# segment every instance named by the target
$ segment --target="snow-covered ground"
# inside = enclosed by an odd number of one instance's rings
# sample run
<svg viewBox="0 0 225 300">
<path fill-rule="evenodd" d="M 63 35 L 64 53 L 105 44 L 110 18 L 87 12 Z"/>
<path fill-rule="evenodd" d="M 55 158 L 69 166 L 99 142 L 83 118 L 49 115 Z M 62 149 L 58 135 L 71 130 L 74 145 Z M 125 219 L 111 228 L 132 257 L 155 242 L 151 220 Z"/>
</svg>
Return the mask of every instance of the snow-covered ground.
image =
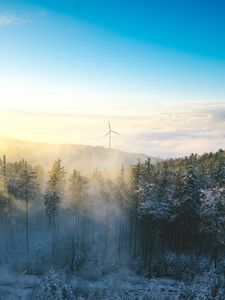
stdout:
<svg viewBox="0 0 225 300">
<path fill-rule="evenodd" d="M 21 273 L 16 273 L 12 271 L 9 265 L 5 265 L 0 268 L 0 299 L 2 300 L 25 299 L 29 299 L 29 294 L 30 296 L 31 291 L 38 287 L 39 284 L 41 279 L 37 276 L 32 275 L 28 275 Z"/>
<path fill-rule="evenodd" d="M 109 274 L 95 280 L 94 277 L 90 278 L 88 274 L 72 275 L 65 274 L 63 275 L 59 272 L 50 271 L 49 273 L 43 276 L 27 275 L 21 272 L 19 273 L 12 270 L 10 266 L 6 265 L 0 268 L 0 300 L 9 300 L 18 299 L 23 300 L 32 299 L 49 299 L 47 300 L 55 299 L 59 300 L 63 299 L 88 300 L 101 300 L 117 300 L 115 299 L 132 300 L 165 299 L 180 299 L 180 294 L 184 285 L 176 281 L 168 279 L 153 279 L 149 280 L 141 276 L 135 274 L 131 271 L 127 269 L 123 269 L 115 273 Z"/>
</svg>

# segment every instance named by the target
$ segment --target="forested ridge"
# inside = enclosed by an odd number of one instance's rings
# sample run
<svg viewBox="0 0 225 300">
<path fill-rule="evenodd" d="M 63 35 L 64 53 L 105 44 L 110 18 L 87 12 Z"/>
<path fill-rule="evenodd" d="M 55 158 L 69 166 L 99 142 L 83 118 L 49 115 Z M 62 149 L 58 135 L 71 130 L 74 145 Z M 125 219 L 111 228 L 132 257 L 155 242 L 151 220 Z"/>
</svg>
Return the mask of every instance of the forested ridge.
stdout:
<svg viewBox="0 0 225 300">
<path fill-rule="evenodd" d="M 195 154 L 182 158 L 165 160 L 152 164 L 150 159 L 127 168 L 121 167 L 116 178 L 111 178 L 96 169 L 88 177 L 77 170 L 67 173 L 60 159 L 56 160 L 47 174 L 41 166 L 33 166 L 24 160 L 17 162 L 7 162 L 7 152 L 0 161 L 1 175 L 0 207 L 1 221 L 1 260 L 7 261 L 18 269 L 23 268 L 28 274 L 44 274 L 49 267 L 65 269 L 72 274 L 87 272 L 91 269 L 98 269 L 98 273 L 105 274 L 116 270 L 123 265 L 148 278 L 165 277 L 190 280 L 200 271 L 212 268 L 225 274 L 224 261 L 225 239 L 225 153 L 223 149 L 215 153 Z"/>
</svg>

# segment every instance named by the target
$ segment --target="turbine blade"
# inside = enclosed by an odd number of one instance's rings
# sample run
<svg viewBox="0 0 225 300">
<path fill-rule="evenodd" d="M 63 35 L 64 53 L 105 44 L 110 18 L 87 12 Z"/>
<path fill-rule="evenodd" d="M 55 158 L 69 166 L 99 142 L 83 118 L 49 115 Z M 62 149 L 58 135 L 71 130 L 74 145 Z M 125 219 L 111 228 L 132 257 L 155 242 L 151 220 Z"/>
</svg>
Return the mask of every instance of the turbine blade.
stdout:
<svg viewBox="0 0 225 300">
<path fill-rule="evenodd" d="M 103 138 L 109 135 L 110 134 L 110 130 L 108 133 L 103 136 Z"/>
<path fill-rule="evenodd" d="M 110 132 L 111 130 L 111 125 L 109 120 L 108 123 Z"/>
<path fill-rule="evenodd" d="M 120 135 L 118 132 L 112 131 L 111 130 L 112 133 Z"/>
</svg>

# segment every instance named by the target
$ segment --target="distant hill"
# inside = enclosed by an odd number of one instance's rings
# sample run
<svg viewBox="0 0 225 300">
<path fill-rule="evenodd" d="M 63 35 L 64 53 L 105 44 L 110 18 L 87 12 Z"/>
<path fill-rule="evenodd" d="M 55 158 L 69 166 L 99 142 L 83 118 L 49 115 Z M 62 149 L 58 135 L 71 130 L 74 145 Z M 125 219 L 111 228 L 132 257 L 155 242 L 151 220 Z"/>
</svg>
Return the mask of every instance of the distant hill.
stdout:
<svg viewBox="0 0 225 300">
<path fill-rule="evenodd" d="M 12 161 L 24 159 L 33 164 L 39 164 L 48 169 L 50 168 L 54 160 L 60 158 L 63 164 L 67 170 L 76 169 L 87 173 L 92 171 L 95 169 L 109 171 L 117 169 L 122 165 L 127 166 L 134 164 L 140 159 L 142 161 L 146 160 L 148 156 L 141 153 L 131 153 L 122 151 L 115 149 L 110 150 L 99 146 L 92 146 L 69 144 L 53 144 L 32 142 L 15 140 L 1 137 L 0 140 L 0 156 L 6 154 L 8 161 Z M 151 157 L 152 163 L 155 163 L 158 159 L 154 157 Z"/>
</svg>

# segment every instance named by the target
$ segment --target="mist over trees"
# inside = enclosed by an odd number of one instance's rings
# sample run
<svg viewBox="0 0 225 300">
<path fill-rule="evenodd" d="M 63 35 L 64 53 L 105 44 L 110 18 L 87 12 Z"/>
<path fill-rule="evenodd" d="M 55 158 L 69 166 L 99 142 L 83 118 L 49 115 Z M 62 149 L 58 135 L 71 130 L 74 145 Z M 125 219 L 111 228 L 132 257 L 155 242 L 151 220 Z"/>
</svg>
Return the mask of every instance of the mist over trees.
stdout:
<svg viewBox="0 0 225 300">
<path fill-rule="evenodd" d="M 149 158 L 143 163 L 139 162 L 131 167 L 121 167 L 115 179 L 95 169 L 88 177 L 77 170 L 66 172 L 60 159 L 56 160 L 47 174 L 41 166 L 33 166 L 25 161 L 11 162 L 7 161 L 7 152 L 0 161 L 0 211 L 1 219 L 0 224 L 1 246 L 0 255 L 13 264 L 18 265 L 28 273 L 42 274 L 50 267 L 65 268 L 72 274 L 85 272 L 91 274 L 95 269 L 94 277 L 111 272 L 122 266 L 128 267 L 147 278 L 153 278 L 165 276 L 177 279 L 187 275 L 192 278 L 201 266 L 197 263 L 204 258 L 216 269 L 221 268 L 225 246 L 225 152 L 221 150 L 215 153 L 209 153 L 199 156 L 195 154 L 183 158 L 163 160 L 153 164 Z M 180 261 L 186 256 L 186 263 Z"/>
</svg>

